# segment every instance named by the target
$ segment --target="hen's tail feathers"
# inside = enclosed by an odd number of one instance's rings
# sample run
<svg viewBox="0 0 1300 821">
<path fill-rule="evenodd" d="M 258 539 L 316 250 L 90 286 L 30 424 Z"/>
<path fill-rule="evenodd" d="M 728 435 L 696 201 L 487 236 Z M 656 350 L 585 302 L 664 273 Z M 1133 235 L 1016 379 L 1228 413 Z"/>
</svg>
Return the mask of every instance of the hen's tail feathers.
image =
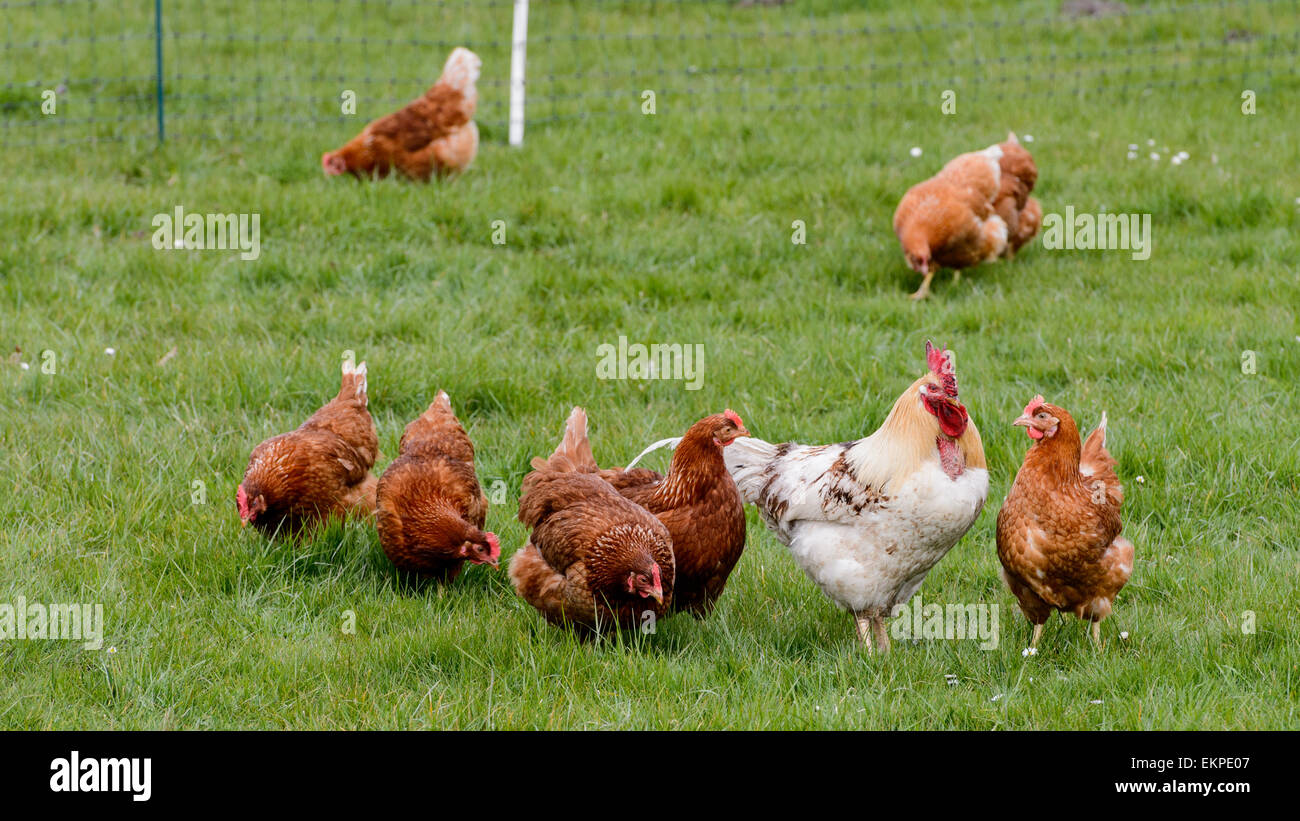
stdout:
<svg viewBox="0 0 1300 821">
<path fill-rule="evenodd" d="M 661 448 L 666 447 L 675 450 L 683 437 L 672 437 L 657 441 L 648 446 L 624 468 L 625 471 L 630 470 L 644 457 L 650 453 Z"/>
<path fill-rule="evenodd" d="M 596 473 L 599 469 L 592 452 L 587 432 L 587 417 L 584 409 L 575 406 L 567 420 L 561 441 L 548 460 L 536 456 L 531 462 L 533 469 L 570 473 Z"/>
<path fill-rule="evenodd" d="M 355 365 L 349 361 L 345 361 L 342 366 L 342 379 L 339 398 L 348 400 L 359 399 L 364 405 L 368 405 L 367 388 L 367 368 L 365 362 Z"/>
<path fill-rule="evenodd" d="M 1101 420 L 1098 425 L 1088 436 L 1083 444 L 1080 462 L 1080 470 L 1086 475 L 1092 475 L 1115 464 L 1115 462 L 1106 449 L 1107 421 L 1107 414 L 1103 412 Z"/>
<path fill-rule="evenodd" d="M 752 503 L 756 501 L 768 479 L 766 472 L 776 455 L 777 446 L 761 439 L 746 437 L 735 440 L 723 450 L 724 459 L 728 470 L 740 491 L 745 502 Z"/>
<path fill-rule="evenodd" d="M 1103 412 L 1101 420 L 1097 427 L 1089 434 L 1082 447 L 1080 462 L 1080 472 L 1086 476 L 1093 476 L 1103 479 L 1120 503 L 1123 497 L 1122 488 L 1113 468 L 1118 464 L 1106 448 L 1107 428 L 1107 415 Z"/>
<path fill-rule="evenodd" d="M 436 424 L 450 422 L 458 428 L 459 424 L 451 405 L 449 395 L 443 390 L 440 390 L 422 416 L 429 421 Z"/>
<path fill-rule="evenodd" d="M 456 47 L 449 56 L 438 82 L 443 83 L 462 92 L 468 93 L 474 90 L 475 84 L 480 75 L 482 62 L 478 55 L 464 47 Z"/>
</svg>

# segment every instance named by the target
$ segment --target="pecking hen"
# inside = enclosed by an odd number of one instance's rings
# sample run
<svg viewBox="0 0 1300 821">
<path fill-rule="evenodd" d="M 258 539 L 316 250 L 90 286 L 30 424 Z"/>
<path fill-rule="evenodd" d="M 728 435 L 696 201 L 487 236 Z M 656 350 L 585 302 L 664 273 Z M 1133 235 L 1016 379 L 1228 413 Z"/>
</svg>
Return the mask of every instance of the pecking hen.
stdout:
<svg viewBox="0 0 1300 821">
<path fill-rule="evenodd" d="M 1003 151 L 995 144 L 984 150 L 960 155 L 952 160 L 935 176 L 910 188 L 899 203 L 893 218 L 893 226 L 910 268 L 923 275 L 923 282 L 911 299 L 918 300 L 927 297 L 934 274 L 941 267 L 952 268 L 958 277 L 960 270 L 1002 257 L 1008 246 L 1008 225 L 993 209 L 1002 183 L 1000 161 Z"/>
<path fill-rule="evenodd" d="M 454 580 L 466 562 L 498 566 L 501 550 L 496 535 L 483 529 L 489 504 L 475 474 L 473 444 L 451 408 L 449 396 L 441 390 L 429 408 L 406 427 L 399 446 L 399 454 L 378 481 L 376 522 L 382 548 L 391 561 L 401 570 L 446 581 Z"/>
<path fill-rule="evenodd" d="M 675 567 L 671 538 L 665 526 L 645 509 L 619 495 L 608 482 L 589 470 L 590 449 L 586 444 L 585 413 L 576 407 L 567 422 L 561 443 L 549 459 L 533 458 L 533 471 L 525 477 L 518 517 L 531 531 L 528 542 L 510 559 L 509 576 L 519 596 L 539 611 L 548 622 L 587 631 L 641 627 L 666 614 L 673 595 Z"/>
<path fill-rule="evenodd" d="M 765 523 L 790 550 L 796 562 L 830 599 L 854 614 L 859 640 L 870 650 L 889 651 L 885 619 L 911 598 L 929 572 L 973 525 L 987 496 L 988 476 L 980 435 L 959 399 L 953 354 L 926 344 L 928 370 L 897 399 L 883 424 L 867 438 L 830 445 L 771 444 L 757 439 L 741 439 L 724 451 L 725 461 L 746 502 L 755 503 Z"/>
<path fill-rule="evenodd" d="M 293 537 L 326 518 L 356 510 L 369 514 L 375 509 L 376 479 L 370 472 L 378 455 L 377 432 L 367 407 L 366 363 L 355 366 L 343 363 L 341 386 L 337 397 L 322 407 L 297 429 L 265 440 L 254 449 L 235 497 L 242 524 L 251 524 L 270 537 L 280 532 Z"/>
<path fill-rule="evenodd" d="M 398 111 L 369 123 L 358 136 L 336 151 L 324 153 L 320 162 L 327 177 L 349 173 L 359 178 L 385 178 L 394 168 L 413 180 L 428 181 L 433 173 L 443 174 L 464 169 L 474 157 L 478 144 L 478 130 L 472 121 L 477 107 L 476 83 L 481 69 L 481 59 L 469 49 L 458 47 L 450 54 L 440 79 L 419 98 Z"/>
<path fill-rule="evenodd" d="M 1063 408 L 1045 403 L 1041 395 L 1035 397 L 1012 424 L 1025 427 L 1033 442 L 997 516 L 997 549 L 1004 580 L 1034 627 L 1030 647 L 1036 648 L 1046 621 L 1054 610 L 1092 621 L 1092 638 L 1100 643 L 1100 622 L 1110 614 L 1116 596 L 1130 578 L 1134 564 L 1134 547 L 1121 533 L 1122 486 L 1113 468 L 1117 464 L 1106 449 L 1106 415 L 1082 445 L 1075 421 Z"/>
</svg>

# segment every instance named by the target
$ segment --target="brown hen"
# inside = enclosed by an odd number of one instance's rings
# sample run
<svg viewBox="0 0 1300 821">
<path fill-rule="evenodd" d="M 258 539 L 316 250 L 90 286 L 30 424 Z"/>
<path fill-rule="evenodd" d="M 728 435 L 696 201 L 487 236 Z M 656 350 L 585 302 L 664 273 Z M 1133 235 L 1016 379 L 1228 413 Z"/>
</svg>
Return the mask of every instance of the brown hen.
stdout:
<svg viewBox="0 0 1300 821">
<path fill-rule="evenodd" d="M 498 566 L 500 547 L 496 535 L 483 530 L 489 503 L 476 478 L 473 444 L 452 410 L 448 395 L 441 390 L 426 411 L 407 426 L 399 446 L 399 454 L 378 482 L 376 522 L 383 551 L 400 570 L 450 582 L 460 573 L 465 562 Z"/>
<path fill-rule="evenodd" d="M 962 269 L 1003 256 L 1008 240 L 1007 225 L 992 207 L 1001 185 L 1000 148 L 996 145 L 982 151 L 959 155 L 931 178 L 911 187 L 902 198 L 894 215 L 893 226 L 910 268 L 923 275 L 923 282 L 911 298 L 917 300 L 928 296 L 931 282 L 939 267 L 953 268 L 956 277 Z"/>
<path fill-rule="evenodd" d="M 1028 435 L 1034 440 L 997 517 L 996 540 L 1004 579 L 1034 629 L 1030 647 L 1036 647 L 1046 621 L 1054 610 L 1092 621 L 1092 638 L 1100 642 L 1100 622 L 1110 614 L 1116 596 L 1132 575 L 1135 547 L 1121 535 L 1122 487 L 1113 469 L 1116 463 L 1106 449 L 1106 416 L 1081 446 L 1077 424 L 1064 409 L 1046 403 L 1037 395 L 1013 424 L 1026 427 Z"/>
<path fill-rule="evenodd" d="M 413 180 L 428 181 L 435 171 L 440 174 L 463 169 L 472 160 L 478 144 L 478 131 L 472 122 L 477 106 L 476 82 L 482 65 L 479 57 L 467 49 L 458 46 L 450 55 L 440 79 L 422 96 L 398 111 L 369 123 L 358 136 L 336 151 L 324 153 L 320 162 L 327 177 L 349 173 L 359 178 L 385 178 L 394 168 Z"/>
<path fill-rule="evenodd" d="M 330 516 L 340 516 L 354 510 L 372 514 L 375 506 L 376 478 L 370 473 L 379 451 L 375 426 L 367 408 L 366 366 L 364 362 L 354 368 L 349 362 L 343 365 L 341 387 L 337 397 L 317 411 L 296 430 L 267 439 L 253 449 L 246 471 L 235 497 L 242 524 L 251 524 L 268 537 L 280 533 L 293 537 Z"/>
<path fill-rule="evenodd" d="M 563 440 L 549 459 L 534 458 L 532 472 L 525 476 L 518 517 L 531 531 L 529 541 L 511 558 L 509 574 L 519 596 L 539 611 L 549 623 L 598 632 L 613 627 L 627 628 L 646 627 L 665 614 L 672 599 L 675 571 L 671 539 L 665 526 L 646 510 L 622 497 L 604 480 L 587 470 L 582 450 L 586 441 L 584 413 L 577 407 L 567 422 Z"/>
</svg>

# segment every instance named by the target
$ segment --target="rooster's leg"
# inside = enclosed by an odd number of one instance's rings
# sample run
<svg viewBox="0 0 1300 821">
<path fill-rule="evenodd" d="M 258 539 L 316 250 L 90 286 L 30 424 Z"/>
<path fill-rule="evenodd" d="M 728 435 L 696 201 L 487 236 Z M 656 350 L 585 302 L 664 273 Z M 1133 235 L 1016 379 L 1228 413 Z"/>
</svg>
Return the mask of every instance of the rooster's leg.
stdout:
<svg viewBox="0 0 1300 821">
<path fill-rule="evenodd" d="M 1034 626 L 1030 644 L 1030 648 L 1036 648 L 1038 642 L 1044 630 L 1044 624 L 1034 624 Z"/>
<path fill-rule="evenodd" d="M 877 646 L 881 653 L 888 653 L 890 650 L 890 644 L 886 628 L 884 617 L 880 616 L 876 616 L 871 618 L 871 623 Z"/>
<path fill-rule="evenodd" d="M 931 270 L 924 274 L 924 278 L 922 283 L 918 290 L 912 294 L 910 298 L 915 301 L 923 299 L 929 295 L 930 289 L 930 284 L 934 276 L 934 270 Z"/>
<path fill-rule="evenodd" d="M 864 645 L 869 653 L 873 650 L 870 630 L 871 626 L 871 622 L 868 616 L 854 613 L 857 629 L 857 635 L 860 642 Z"/>
</svg>

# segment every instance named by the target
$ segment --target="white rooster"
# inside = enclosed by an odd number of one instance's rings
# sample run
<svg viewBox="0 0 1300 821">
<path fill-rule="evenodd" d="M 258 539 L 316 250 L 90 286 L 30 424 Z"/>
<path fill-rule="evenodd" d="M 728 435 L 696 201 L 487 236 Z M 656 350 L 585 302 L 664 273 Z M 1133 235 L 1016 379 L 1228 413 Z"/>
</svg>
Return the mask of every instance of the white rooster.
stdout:
<svg viewBox="0 0 1300 821">
<path fill-rule="evenodd" d="M 870 652 L 872 634 L 881 653 L 890 649 L 885 623 L 895 607 L 907 603 L 929 572 L 971 527 L 981 511 L 988 492 L 988 473 L 978 429 L 959 400 L 952 353 L 926 344 L 928 373 L 915 381 L 894 404 L 884 423 L 872 435 L 857 441 L 818 446 L 773 444 L 754 438 L 739 439 L 724 451 L 725 461 L 745 501 L 756 504 L 766 524 L 790 550 L 798 564 L 828 597 L 854 614 L 859 638 Z"/>
</svg>

